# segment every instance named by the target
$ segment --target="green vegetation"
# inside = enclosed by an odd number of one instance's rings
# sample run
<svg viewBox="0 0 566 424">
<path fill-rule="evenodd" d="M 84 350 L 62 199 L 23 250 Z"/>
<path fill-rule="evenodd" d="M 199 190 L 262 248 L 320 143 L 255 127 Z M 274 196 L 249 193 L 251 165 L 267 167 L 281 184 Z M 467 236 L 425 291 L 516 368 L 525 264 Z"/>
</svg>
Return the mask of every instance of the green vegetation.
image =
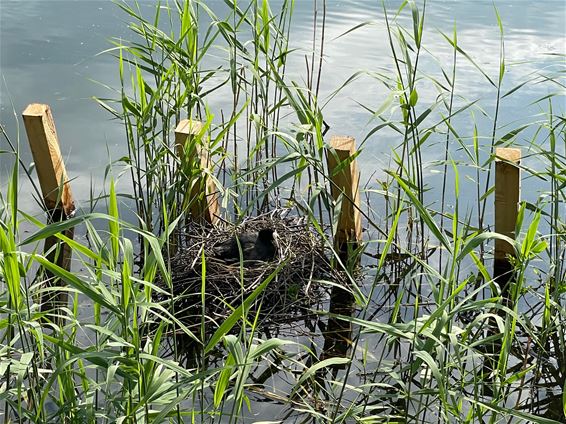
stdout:
<svg viewBox="0 0 566 424">
<path fill-rule="evenodd" d="M 352 345 L 348 357 L 321 358 L 323 338 L 315 327 L 306 335 L 267 337 L 256 314 L 248 313 L 276 274 L 269 275 L 210 335 L 203 329 L 211 317 L 201 316 L 202 331 L 192 332 L 154 293 L 168 294 L 175 282 L 169 277 L 175 229 L 188 225 L 186 187 L 197 183 L 195 167 L 182 166 L 175 149 L 174 128 L 181 118 L 191 117 L 206 123 L 195 142 L 208 145 L 214 165 L 208 171 L 218 184 L 225 219 L 233 222 L 282 206 L 307 219 L 331 247 L 331 228 L 340 205 L 332 199 L 325 155 L 323 105 L 319 93 L 324 47 L 315 43 L 302 84 L 285 75 L 289 56 L 302 53 L 289 48 L 294 1 L 277 2 L 277 10 L 268 0 L 226 1 L 226 17 L 217 17 L 203 0 L 181 0 L 161 3 L 150 18 L 137 2 L 116 3 L 130 19 L 133 41 L 115 40 L 111 53 L 116 55 L 122 85 L 114 98 L 96 100 L 123 123 L 128 151 L 108 172 L 108 192 L 95 200 L 99 209 L 46 227 L 18 207 L 19 147 L 3 132 L 17 162 L 5 193 L 0 193 L 0 393 L 4 422 L 253 422 L 253 414 L 270 402 L 270 420 L 290 422 L 463 422 L 564 422 L 566 414 L 566 268 L 566 121 L 564 117 L 564 57 L 556 56 L 563 68 L 530 76 L 520 85 L 505 91 L 504 26 L 495 9 L 494 18 L 501 32 L 498 75 L 488 75 L 458 42 L 458 33 L 442 34 L 453 53 L 453 63 L 443 63 L 442 80 L 420 72 L 421 57 L 434 55 L 426 49 L 426 3 L 403 2 L 397 11 L 382 8 L 392 59 L 390 71 L 372 74 L 390 94 L 383 106 L 371 111 L 377 124 L 368 133 L 360 151 L 381 130 L 397 132 L 400 142 L 391 153 L 391 166 L 384 181 L 361 182 L 368 204 L 363 206 L 365 233 L 361 275 L 346 263 L 343 268 L 358 284 L 348 287 L 357 305 L 354 315 L 332 317 L 353 326 Z M 493 198 L 494 147 L 512 147 L 526 140 L 527 155 L 538 155 L 537 169 L 522 168 L 524 178 L 537 178 L 542 188 L 537 202 L 521 203 L 515 246 L 514 278 L 507 300 L 492 275 L 491 251 L 497 234 L 490 231 L 489 213 Z M 497 120 L 505 98 L 526 87 L 543 83 L 555 88 L 536 102 L 541 113 L 512 129 Z M 485 111 L 476 99 L 463 104 L 457 86 L 459 63 L 471 64 L 496 93 L 495 110 Z M 72 274 L 45 258 L 42 241 L 54 234 L 74 251 Z M 447 154 L 431 166 L 443 174 L 441 199 L 430 197 L 423 151 L 442 144 Z M 192 364 L 181 363 L 178 348 L 166 354 L 162 347 L 165 338 L 184 340 L 188 337 L 202 347 Z M 43 291 L 67 290 L 69 306 L 45 312 L 39 303 Z M 314 41 L 324 40 L 324 9 L 320 10 L 313 31 Z M 227 110 L 213 111 L 207 105 L 215 96 L 229 99 Z M 87 235 L 69 241 L 61 231 L 74 225 Z M 436 101 L 425 106 L 418 94 L 426 89 L 437 90 Z M 477 114 L 491 121 L 490 134 L 481 134 L 476 123 Z M 121 215 L 127 206 L 135 209 L 137 222 L 126 222 Z M 118 178 L 131 183 L 131 190 L 118 194 L 115 183 Z M 474 192 L 473 205 L 463 204 L 461 192 Z M 339 88 L 346 91 L 351 81 L 368 76 L 360 71 Z M 403 28 L 398 19 L 408 16 L 413 26 Z M 384 207 L 378 220 L 371 211 L 378 204 Z M 38 267 L 56 278 L 46 287 L 46 272 L 37 273 Z M 324 324 L 331 315 L 321 308 L 319 318 Z M 36 227 L 31 235 L 21 231 L 23 224 Z M 208 57 L 224 54 L 217 67 Z M 395 108 L 389 118 L 383 112 Z"/>
</svg>

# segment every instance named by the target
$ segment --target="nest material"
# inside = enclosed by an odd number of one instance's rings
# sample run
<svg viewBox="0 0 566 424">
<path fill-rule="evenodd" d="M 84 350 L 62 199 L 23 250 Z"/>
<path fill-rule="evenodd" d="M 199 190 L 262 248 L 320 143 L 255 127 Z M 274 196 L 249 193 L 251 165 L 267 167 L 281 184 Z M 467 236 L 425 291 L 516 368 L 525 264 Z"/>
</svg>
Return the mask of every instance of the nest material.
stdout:
<svg viewBox="0 0 566 424">
<path fill-rule="evenodd" d="M 251 313 L 255 313 L 260 305 L 259 314 L 262 326 L 293 322 L 310 313 L 314 304 L 320 302 L 324 295 L 320 280 L 339 282 L 345 278 L 330 266 L 321 237 L 303 220 L 292 217 L 285 217 L 277 212 L 245 220 L 239 227 L 212 228 L 193 224 L 182 235 L 181 249 L 172 260 L 173 302 L 165 302 L 173 307 L 175 316 L 193 330 L 201 325 L 203 310 L 201 289 L 203 281 L 203 255 L 205 260 L 205 291 L 204 308 L 207 332 L 212 332 L 261 284 L 272 274 L 277 273 L 251 306 Z M 246 261 L 242 263 L 229 264 L 216 257 L 215 248 L 230 240 L 234 235 L 244 232 L 256 232 L 264 228 L 272 228 L 278 232 L 278 244 L 277 255 L 273 261 Z"/>
</svg>

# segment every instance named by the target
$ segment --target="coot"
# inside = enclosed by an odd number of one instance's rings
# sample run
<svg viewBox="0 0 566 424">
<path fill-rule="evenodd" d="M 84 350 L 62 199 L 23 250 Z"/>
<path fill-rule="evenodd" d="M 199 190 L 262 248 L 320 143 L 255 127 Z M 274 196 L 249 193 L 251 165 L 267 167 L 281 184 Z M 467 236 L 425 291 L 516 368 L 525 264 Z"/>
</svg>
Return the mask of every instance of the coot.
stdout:
<svg viewBox="0 0 566 424">
<path fill-rule="evenodd" d="M 214 253 L 215 257 L 222 260 L 227 263 L 240 262 L 240 249 L 244 261 L 269 261 L 275 258 L 277 251 L 277 232 L 271 228 L 265 228 L 256 233 L 246 232 L 233 237 L 226 242 L 219 245 L 214 248 Z"/>
</svg>

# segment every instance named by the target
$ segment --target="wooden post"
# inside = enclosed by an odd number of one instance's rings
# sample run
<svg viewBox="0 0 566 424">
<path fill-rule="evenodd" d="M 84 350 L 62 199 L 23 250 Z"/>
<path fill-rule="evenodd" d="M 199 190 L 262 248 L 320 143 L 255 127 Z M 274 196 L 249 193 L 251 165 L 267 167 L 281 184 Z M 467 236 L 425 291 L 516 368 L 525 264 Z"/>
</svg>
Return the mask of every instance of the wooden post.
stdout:
<svg viewBox="0 0 566 424">
<path fill-rule="evenodd" d="M 220 210 L 218 199 L 216 186 L 213 180 L 202 171 L 211 166 L 209 153 L 202 143 L 197 137 L 202 130 L 203 124 L 197 121 L 186 119 L 180 122 L 175 131 L 175 138 L 177 154 L 181 159 L 181 165 L 187 173 L 192 175 L 186 175 L 188 182 L 191 186 L 187 190 L 183 204 L 188 204 L 191 215 L 194 220 L 207 222 L 214 225 L 218 221 Z"/>
<path fill-rule="evenodd" d="M 49 106 L 44 104 L 30 104 L 22 113 L 28 139 L 38 176 L 43 198 L 47 211 L 47 220 L 48 224 L 61 221 L 73 216 L 75 211 L 75 206 L 63 159 L 60 150 L 54 121 Z M 72 251 L 66 243 L 61 243 L 57 237 L 51 236 L 45 240 L 44 252 L 48 252 L 47 259 L 67 270 L 70 270 Z M 41 297 L 41 311 L 49 311 L 67 305 L 67 292 L 52 293 L 48 291 Z M 47 272 L 48 278 L 46 282 L 47 287 L 53 286 L 55 278 L 51 273 Z M 75 231 L 71 228 L 63 234 L 72 239 Z"/>
<path fill-rule="evenodd" d="M 44 199 L 48 210 L 62 209 L 67 217 L 71 216 L 75 210 L 74 202 L 64 163 L 61 154 L 54 121 L 49 106 L 42 104 L 30 104 L 23 112 L 23 119 Z"/>
<path fill-rule="evenodd" d="M 362 233 L 360 209 L 359 178 L 359 172 L 356 160 L 353 158 L 356 153 L 355 138 L 344 136 L 333 136 L 330 142 L 331 149 L 327 152 L 327 161 L 331 183 L 331 190 L 334 200 L 338 200 L 341 194 L 343 194 L 342 204 L 335 236 L 335 247 L 341 252 L 344 252 L 350 243 L 356 245 L 362 240 Z"/>
<path fill-rule="evenodd" d="M 496 148 L 495 175 L 495 232 L 516 239 L 515 229 L 518 213 L 518 205 L 520 197 L 520 171 L 519 167 L 521 156 L 521 150 L 516 148 Z M 513 272 L 513 267 L 508 257 L 514 255 L 514 251 L 513 246 L 503 240 L 495 239 L 494 266 L 494 277 L 498 282 L 502 288 L 502 294 L 508 301 L 508 291 L 509 285 Z"/>
<path fill-rule="evenodd" d="M 330 148 L 327 154 L 327 162 L 331 184 L 331 193 L 336 202 L 342 195 L 342 201 L 334 241 L 335 247 L 344 263 L 349 263 L 349 252 L 358 247 L 362 240 L 362 232 L 360 208 L 359 177 L 359 170 L 354 156 L 356 152 L 355 139 L 347 136 L 333 136 L 330 142 Z M 352 325 L 348 322 L 331 316 L 328 320 L 326 329 L 323 333 L 325 340 L 321 359 L 333 357 L 346 357 L 352 343 Z M 333 315 L 351 316 L 354 311 L 354 299 L 351 293 L 342 287 L 334 286 L 330 298 L 329 313 Z M 342 365 L 335 368 L 343 368 Z"/>
</svg>

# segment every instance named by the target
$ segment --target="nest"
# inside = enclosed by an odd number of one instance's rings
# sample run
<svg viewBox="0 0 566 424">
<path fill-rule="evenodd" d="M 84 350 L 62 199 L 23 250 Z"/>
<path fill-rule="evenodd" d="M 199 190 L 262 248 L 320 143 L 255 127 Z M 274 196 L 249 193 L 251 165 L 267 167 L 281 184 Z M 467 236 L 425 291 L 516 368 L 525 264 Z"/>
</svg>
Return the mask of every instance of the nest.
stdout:
<svg viewBox="0 0 566 424">
<path fill-rule="evenodd" d="M 278 211 L 248 219 L 239 225 L 212 228 L 195 224 L 186 229 L 182 237 L 180 250 L 171 261 L 173 294 L 172 299 L 166 299 L 163 294 L 159 295 L 164 305 L 169 305 L 176 317 L 191 330 L 198 334 L 202 325 L 202 317 L 204 310 L 206 332 L 211 333 L 267 279 L 271 279 L 251 305 L 248 316 L 252 319 L 257 311 L 262 329 L 298 321 L 313 312 L 313 306 L 326 297 L 321 284 L 322 279 L 344 284 L 345 277 L 331 267 L 323 239 L 302 219 L 287 217 Z M 271 228 L 278 232 L 277 256 L 272 261 L 247 261 L 230 264 L 216 257 L 215 248 L 224 244 L 236 235 L 245 232 L 256 232 L 265 228 Z M 202 289 L 203 279 L 205 284 L 204 307 L 202 300 Z"/>
</svg>

